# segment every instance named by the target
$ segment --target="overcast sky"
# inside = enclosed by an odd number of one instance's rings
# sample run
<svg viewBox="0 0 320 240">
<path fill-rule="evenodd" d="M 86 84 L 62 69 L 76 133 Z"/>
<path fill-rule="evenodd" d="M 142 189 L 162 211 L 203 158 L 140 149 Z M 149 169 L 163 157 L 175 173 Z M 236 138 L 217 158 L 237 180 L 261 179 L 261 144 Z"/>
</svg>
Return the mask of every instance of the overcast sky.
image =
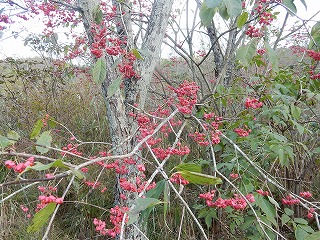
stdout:
<svg viewBox="0 0 320 240">
<path fill-rule="evenodd" d="M 39 27 L 39 22 L 42 22 L 37 19 L 33 19 L 33 21 L 28 22 L 28 26 L 27 30 L 23 32 L 15 38 L 10 36 L 6 33 L 0 40 L 0 58 L 13 57 L 33 57 L 38 55 L 30 49 L 24 45 L 23 39 L 28 35 L 28 31 L 36 33 L 41 33 L 41 24 Z M 294 0 L 298 10 L 297 15 L 301 18 L 305 20 L 309 19 L 313 15 L 320 11 L 320 5 L 319 0 L 304 0 L 307 4 L 308 8 L 306 11 L 305 7 L 301 4 L 300 0 Z M 279 23 L 284 16 L 284 10 L 278 10 L 283 13 L 279 16 Z M 320 21 L 320 13 L 313 19 L 319 21 Z M 294 24 L 295 21 L 293 20 L 288 22 Z M 13 25 L 12 30 L 16 30 Z"/>
</svg>

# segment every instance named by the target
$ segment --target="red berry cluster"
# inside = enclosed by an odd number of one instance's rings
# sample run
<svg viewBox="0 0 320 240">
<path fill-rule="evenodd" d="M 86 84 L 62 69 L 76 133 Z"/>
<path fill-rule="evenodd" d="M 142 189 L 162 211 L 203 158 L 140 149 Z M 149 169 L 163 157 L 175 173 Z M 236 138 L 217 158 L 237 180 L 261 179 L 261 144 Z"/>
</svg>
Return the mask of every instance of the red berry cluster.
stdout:
<svg viewBox="0 0 320 240">
<path fill-rule="evenodd" d="M 310 76 L 311 74 L 310 79 L 316 80 L 314 79 L 320 79 L 320 73 L 315 74 L 313 71 L 310 71 Z"/>
<path fill-rule="evenodd" d="M 312 197 L 312 193 L 311 193 L 308 191 L 304 192 L 300 192 L 299 195 L 300 196 L 304 198 L 311 198 Z"/>
<path fill-rule="evenodd" d="M 256 51 L 258 53 L 256 54 L 263 55 L 266 53 L 266 49 L 265 48 L 261 48 Z"/>
<path fill-rule="evenodd" d="M 212 201 L 215 195 L 216 190 L 211 190 L 211 191 L 206 193 L 200 194 L 199 195 L 200 198 L 207 200 Z"/>
<path fill-rule="evenodd" d="M 48 186 L 50 187 L 38 186 L 38 190 L 44 195 L 40 195 L 38 198 L 38 199 L 40 202 L 40 204 L 37 204 L 37 207 L 35 211 L 37 212 L 43 208 L 49 203 L 51 203 L 53 202 L 58 204 L 62 204 L 63 202 L 63 198 L 56 197 L 53 193 L 57 191 L 57 188 L 56 187 Z"/>
<path fill-rule="evenodd" d="M 262 26 L 270 25 L 274 18 L 274 17 L 271 12 L 264 12 L 260 15 L 259 24 Z"/>
<path fill-rule="evenodd" d="M 247 201 L 252 202 L 256 201 L 255 200 L 253 194 L 247 194 L 245 199 L 236 194 L 235 193 L 233 198 L 225 199 L 224 199 L 220 197 L 217 200 L 213 201 L 214 195 L 215 195 L 215 191 L 213 189 L 212 191 L 204 194 L 200 194 L 199 197 L 202 198 L 206 200 L 206 204 L 208 207 L 225 208 L 228 206 L 229 206 L 236 210 L 241 210 L 245 209 L 247 205 Z"/>
<path fill-rule="evenodd" d="M 57 198 L 56 196 L 52 195 L 47 196 L 43 195 L 40 195 L 38 198 L 40 202 L 41 200 L 41 204 L 47 204 L 53 202 L 57 203 L 58 204 L 62 204 L 63 202 L 63 198 Z"/>
<path fill-rule="evenodd" d="M 122 63 L 118 64 L 118 68 L 121 73 L 122 73 L 124 78 L 134 78 L 139 79 L 140 77 L 135 71 L 133 66 L 135 58 L 134 55 L 129 53 L 130 54 L 126 54 L 127 57 L 124 56 L 122 59 Z M 131 58 L 128 57 L 130 56 Z"/>
<path fill-rule="evenodd" d="M 263 31 L 264 30 L 266 26 L 270 25 L 273 20 L 275 19 L 274 15 L 270 12 L 265 10 L 270 6 L 271 3 L 280 2 L 279 0 L 274 1 L 266 0 L 256 0 L 255 3 L 256 7 L 253 12 L 252 10 L 252 15 L 257 14 L 259 17 L 258 25 L 259 23 L 260 27 L 254 27 L 253 25 L 249 25 L 247 30 L 245 34 L 252 38 L 255 37 L 260 37 L 264 36 Z"/>
<path fill-rule="evenodd" d="M 197 91 L 199 90 L 199 86 L 197 86 L 195 82 L 190 82 L 184 81 L 183 83 L 178 86 L 180 87 L 175 88 L 171 86 L 169 86 L 169 90 L 170 89 L 175 93 L 177 97 L 177 102 L 174 98 L 170 98 L 169 101 L 176 106 L 181 113 L 186 114 L 191 114 L 193 106 L 196 104 L 197 100 Z"/>
<path fill-rule="evenodd" d="M 230 175 L 229 175 L 231 179 L 235 179 L 239 178 L 239 174 L 235 173 L 230 173 Z"/>
<path fill-rule="evenodd" d="M 207 52 L 204 50 L 200 50 L 196 51 L 196 53 L 198 56 L 202 57 L 206 56 Z"/>
<path fill-rule="evenodd" d="M 244 33 L 248 36 L 252 38 L 257 37 L 262 37 L 263 35 L 263 33 L 262 33 L 260 28 L 257 28 L 251 25 L 249 25 L 247 31 Z"/>
<path fill-rule="evenodd" d="M 6 23 L 7 24 L 11 23 L 11 22 L 8 15 L 2 14 L 0 16 L 0 22 Z"/>
<path fill-rule="evenodd" d="M 300 200 L 296 198 L 294 198 L 290 195 L 289 195 L 284 198 L 282 198 L 282 204 L 287 205 L 292 205 L 299 204 L 300 202 Z"/>
<path fill-rule="evenodd" d="M 189 184 L 189 181 L 188 181 L 182 177 L 180 173 L 175 173 L 171 176 L 170 180 L 173 184 L 174 183 L 182 185 L 186 185 Z"/>
<path fill-rule="evenodd" d="M 257 193 L 263 196 L 269 196 L 269 192 L 268 191 L 264 191 L 261 189 L 260 189 L 256 191 Z"/>
<path fill-rule="evenodd" d="M 92 54 L 93 55 L 97 58 L 98 58 L 102 57 L 103 53 L 103 51 L 106 47 L 106 37 L 107 29 L 108 28 L 99 26 L 100 25 L 93 24 L 91 27 L 91 31 L 94 37 L 94 41 L 91 46 L 90 50 Z"/>
<path fill-rule="evenodd" d="M 308 50 L 306 51 L 308 55 L 308 56 L 315 60 L 316 61 L 320 61 L 320 52 L 317 52 L 313 50 Z"/>
<path fill-rule="evenodd" d="M 255 98 L 251 99 L 250 98 L 246 98 L 245 106 L 246 108 L 250 108 L 254 109 L 261 108 L 263 104 L 263 103 L 259 101 L 259 100 Z"/>
<path fill-rule="evenodd" d="M 4 162 L 5 166 L 9 169 L 13 169 L 16 172 L 20 173 L 24 171 L 28 166 L 33 166 L 34 164 L 34 159 L 36 158 L 32 157 L 30 157 L 24 162 L 22 162 L 17 164 L 13 161 L 12 160 L 8 160 Z"/>
<path fill-rule="evenodd" d="M 99 187 L 101 183 L 100 182 L 92 181 L 85 181 L 84 183 L 89 187 L 93 188 L 94 189 L 98 188 Z"/>
<path fill-rule="evenodd" d="M 188 155 L 190 152 L 190 150 L 188 146 L 180 146 L 177 148 L 171 148 L 173 147 L 163 148 L 162 147 L 154 148 L 152 149 L 153 153 L 161 160 L 164 160 L 167 156 L 172 155 L 176 155 L 181 156 Z"/>
<path fill-rule="evenodd" d="M 63 151 L 67 151 L 65 152 L 61 152 L 62 157 L 63 156 L 65 156 L 69 153 L 76 154 L 74 155 L 82 156 L 83 154 L 82 152 L 78 151 L 78 145 L 76 144 L 69 143 L 67 146 L 62 148 Z"/>
<path fill-rule="evenodd" d="M 14 22 L 10 20 L 8 15 L 2 14 L 0 16 L 0 23 L 10 24 Z M 5 26 L 1 26 L 0 24 L 0 31 L 6 29 L 6 28 Z"/>
<path fill-rule="evenodd" d="M 47 126 L 47 123 L 50 117 L 49 114 L 44 115 L 46 116 L 41 120 L 43 122 L 43 126 Z"/>
<path fill-rule="evenodd" d="M 219 136 L 221 133 L 218 129 L 222 122 L 221 123 L 222 118 L 220 117 L 216 117 L 214 113 L 213 112 L 211 113 L 205 113 L 203 117 L 205 121 L 203 124 L 204 129 L 209 133 L 210 139 L 212 144 L 219 144 L 220 142 L 220 138 Z M 189 136 L 193 138 L 199 145 L 203 146 L 207 146 L 211 143 L 207 140 L 207 135 L 204 133 L 200 133 L 196 131 L 196 132 L 189 134 Z"/>
<path fill-rule="evenodd" d="M 291 53 L 296 54 L 300 56 L 304 55 L 305 51 L 306 53 L 306 48 L 304 47 L 302 47 L 298 45 L 293 45 L 288 48 L 293 52 Z"/>
<path fill-rule="evenodd" d="M 118 159 L 111 163 L 106 164 L 102 161 L 99 161 L 95 163 L 107 169 L 114 169 L 116 173 L 121 174 L 125 174 L 129 173 L 128 166 L 131 166 L 136 165 L 137 170 L 141 173 L 140 175 L 136 177 L 136 182 L 132 183 L 125 178 L 120 178 L 120 186 L 123 190 L 133 192 L 141 192 L 143 191 L 145 187 L 147 182 L 145 180 L 146 176 L 142 172 L 145 172 L 146 168 L 144 164 L 135 164 L 138 162 L 132 158 L 127 158 L 123 159 Z M 146 189 L 147 191 L 155 187 L 156 185 L 153 181 Z M 106 156 L 106 152 L 100 152 L 101 157 L 102 156 Z M 93 187 L 92 183 L 88 183 L 90 184 L 92 188 Z M 96 157 L 91 158 L 95 160 Z"/>
<path fill-rule="evenodd" d="M 21 210 L 25 213 L 27 218 L 31 218 L 31 213 L 29 213 L 29 208 L 24 206 L 25 205 L 20 205 Z"/>
<path fill-rule="evenodd" d="M 235 130 L 233 131 L 239 135 L 237 136 L 244 137 L 248 136 L 251 131 L 251 129 L 249 129 L 245 124 L 245 128 L 244 129 L 240 128 L 233 129 Z"/>
<path fill-rule="evenodd" d="M 320 52 L 317 52 L 313 50 L 308 50 L 306 51 L 308 55 L 308 56 L 312 58 L 315 61 L 320 61 Z M 314 79 L 320 79 L 320 73 L 315 73 L 314 66 L 312 66 L 309 72 L 310 76 L 310 79 L 316 80 Z"/>
<path fill-rule="evenodd" d="M 101 234 L 103 235 L 107 235 L 111 237 L 116 237 L 116 235 L 120 234 L 121 230 L 121 226 L 124 216 L 124 214 L 128 212 L 130 208 L 126 207 L 122 207 L 116 206 L 115 207 L 110 209 L 110 222 L 114 227 L 111 229 L 107 229 L 106 226 L 106 222 L 95 218 L 93 222 L 93 223 L 96 227 L 95 230 Z M 128 215 L 127 218 L 125 220 L 126 223 L 128 220 Z"/>
<path fill-rule="evenodd" d="M 314 208 L 310 208 L 308 211 L 307 218 L 312 219 L 314 216 L 315 209 Z"/>
<path fill-rule="evenodd" d="M 190 153 L 190 149 L 186 146 L 182 146 L 181 143 L 177 143 L 177 147 L 175 148 L 169 147 L 165 148 L 161 147 L 156 147 L 157 144 L 161 143 L 163 139 L 160 137 L 153 136 L 147 140 L 147 144 L 152 147 L 152 150 L 158 159 L 163 160 L 170 155 L 176 155 L 181 156 L 186 155 Z M 139 133 L 138 140 L 141 140 L 146 137 L 154 133 L 154 130 L 158 125 L 151 117 L 144 114 L 136 114 L 132 112 L 129 116 L 136 118 L 139 128 Z M 175 121 L 174 119 L 170 119 L 170 124 L 166 124 L 161 127 L 160 132 L 164 134 L 165 137 L 167 137 L 169 133 L 173 131 L 173 127 L 181 125 L 183 123 L 180 121 Z M 151 113 L 156 117 L 163 118 L 169 115 L 170 111 L 158 106 L 156 111 Z M 143 146 L 146 147 L 146 145 Z"/>
<path fill-rule="evenodd" d="M 50 1 L 38 2 L 27 0 L 25 0 L 26 5 L 30 8 L 31 11 L 28 14 L 30 18 L 34 18 L 36 14 L 37 15 L 38 15 L 42 13 L 45 17 L 43 21 L 46 27 L 43 32 L 46 36 L 49 36 L 53 34 L 53 28 L 55 28 L 61 25 L 65 26 L 66 23 L 70 24 L 75 24 L 79 23 L 80 19 L 79 15 L 76 14 L 76 11 L 65 11 L 65 9 L 63 9 L 59 8 L 57 4 L 49 2 Z M 23 17 L 27 18 L 27 14 Z"/>
</svg>

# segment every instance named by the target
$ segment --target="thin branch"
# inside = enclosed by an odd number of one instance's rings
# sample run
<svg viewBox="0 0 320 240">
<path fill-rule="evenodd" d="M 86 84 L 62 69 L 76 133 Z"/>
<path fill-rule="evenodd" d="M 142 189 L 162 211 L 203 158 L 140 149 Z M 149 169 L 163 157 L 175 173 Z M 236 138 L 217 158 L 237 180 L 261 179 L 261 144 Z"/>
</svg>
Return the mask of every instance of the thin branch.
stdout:
<svg viewBox="0 0 320 240">
<path fill-rule="evenodd" d="M 0 150 L 0 155 L 18 156 L 23 157 L 33 157 L 37 159 L 47 160 L 48 161 L 53 162 L 57 160 L 57 159 L 52 158 L 44 156 L 32 154 L 23 153 L 13 152 L 1 152 Z M 71 167 L 75 167 L 75 165 L 65 162 L 62 163 L 65 165 Z"/>
<path fill-rule="evenodd" d="M 15 185 L 28 183 L 33 182 L 39 182 L 37 183 L 42 182 L 49 181 L 58 179 L 63 178 L 69 175 L 68 173 L 64 173 L 53 177 L 47 178 L 30 179 L 26 179 L 13 181 L 7 182 L 0 184 L 0 187 L 3 187 L 11 185 Z"/>
<path fill-rule="evenodd" d="M 18 193 L 25 190 L 26 189 L 31 187 L 40 183 L 41 182 L 35 182 L 33 183 L 32 183 L 24 187 L 23 187 L 16 191 L 4 198 L 0 200 L 0 204 L 9 199 Z"/>
<path fill-rule="evenodd" d="M 42 240 L 46 240 L 48 239 L 47 237 L 51 228 L 52 225 L 55 217 L 60 206 L 60 204 L 57 204 L 55 209 L 52 215 L 48 225 L 44 234 L 42 238 Z M 64 199 L 67 193 L 71 187 L 73 182 L 75 178 L 75 175 L 73 175 L 69 183 L 62 196 L 63 200 Z"/>
</svg>

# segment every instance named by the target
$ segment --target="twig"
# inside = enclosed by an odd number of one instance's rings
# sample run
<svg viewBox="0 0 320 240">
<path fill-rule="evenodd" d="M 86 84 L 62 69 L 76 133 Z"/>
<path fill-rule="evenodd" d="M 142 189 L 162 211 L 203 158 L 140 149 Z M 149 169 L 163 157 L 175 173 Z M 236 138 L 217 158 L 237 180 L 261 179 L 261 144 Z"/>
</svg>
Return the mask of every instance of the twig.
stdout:
<svg viewBox="0 0 320 240">
<path fill-rule="evenodd" d="M 57 204 L 55 209 L 52 215 L 48 225 L 46 229 L 45 233 L 42 238 L 42 240 L 46 240 L 50 230 L 54 219 L 60 206 L 60 204 Z M 69 183 L 62 196 L 63 200 L 64 199 L 72 184 L 75 178 L 75 175 L 73 175 Z"/>
<path fill-rule="evenodd" d="M 24 187 L 23 187 L 20 189 L 16 191 L 4 198 L 0 200 L 0 204 L 9 199 L 18 193 L 25 190 L 26 189 L 35 185 L 39 184 L 41 182 L 36 182 L 32 183 Z"/>
<path fill-rule="evenodd" d="M 15 152 L 1 152 L 0 150 L 0 155 L 18 156 L 23 157 L 33 157 L 37 159 L 47 160 L 48 161 L 53 162 L 57 160 L 57 159 L 52 158 L 44 156 L 32 154 L 23 153 Z M 65 165 L 71 167 L 75 167 L 75 165 L 65 162 L 62 163 Z"/>
<path fill-rule="evenodd" d="M 185 213 L 185 207 L 183 207 L 182 212 L 181 220 L 179 229 L 178 240 L 180 240 L 181 236 L 183 221 L 183 220 Z"/>
<path fill-rule="evenodd" d="M 22 184 L 33 182 L 40 182 L 49 181 L 61 178 L 63 178 L 69 175 L 70 174 L 64 173 L 50 178 L 46 178 L 30 179 L 26 179 L 14 181 L 7 182 L 0 184 L 0 187 L 4 187 L 9 185 L 13 185 Z"/>
</svg>

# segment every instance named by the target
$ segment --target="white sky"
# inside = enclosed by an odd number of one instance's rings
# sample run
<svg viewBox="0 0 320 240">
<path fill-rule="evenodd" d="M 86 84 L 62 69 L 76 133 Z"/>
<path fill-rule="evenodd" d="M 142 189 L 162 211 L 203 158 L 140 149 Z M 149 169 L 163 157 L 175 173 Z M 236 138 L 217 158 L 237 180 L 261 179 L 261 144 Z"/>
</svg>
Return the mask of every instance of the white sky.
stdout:
<svg viewBox="0 0 320 240">
<path fill-rule="evenodd" d="M 21 57 L 21 58 L 38 56 L 38 54 L 33 51 L 28 47 L 24 45 L 24 39 L 28 34 L 28 32 L 37 33 L 41 33 L 42 29 L 41 20 L 37 19 L 29 20 L 26 30 L 22 32 L 14 38 L 6 33 L 4 35 L 0 41 L 0 59 L 8 57 Z M 313 15 L 320 11 L 320 2 L 317 0 L 305 0 L 308 7 L 307 12 L 305 8 L 301 3 L 300 0 L 294 0 L 298 10 L 297 15 L 301 18 L 305 20 L 309 19 Z M 281 22 L 285 14 L 284 11 L 279 9 L 281 12 L 278 22 Z M 319 21 L 320 21 L 320 13 L 313 19 Z M 291 19 L 289 22 L 290 24 L 294 24 L 295 20 Z M 11 30 L 16 30 L 13 25 Z M 309 24 L 309 26 L 315 24 Z"/>
</svg>

